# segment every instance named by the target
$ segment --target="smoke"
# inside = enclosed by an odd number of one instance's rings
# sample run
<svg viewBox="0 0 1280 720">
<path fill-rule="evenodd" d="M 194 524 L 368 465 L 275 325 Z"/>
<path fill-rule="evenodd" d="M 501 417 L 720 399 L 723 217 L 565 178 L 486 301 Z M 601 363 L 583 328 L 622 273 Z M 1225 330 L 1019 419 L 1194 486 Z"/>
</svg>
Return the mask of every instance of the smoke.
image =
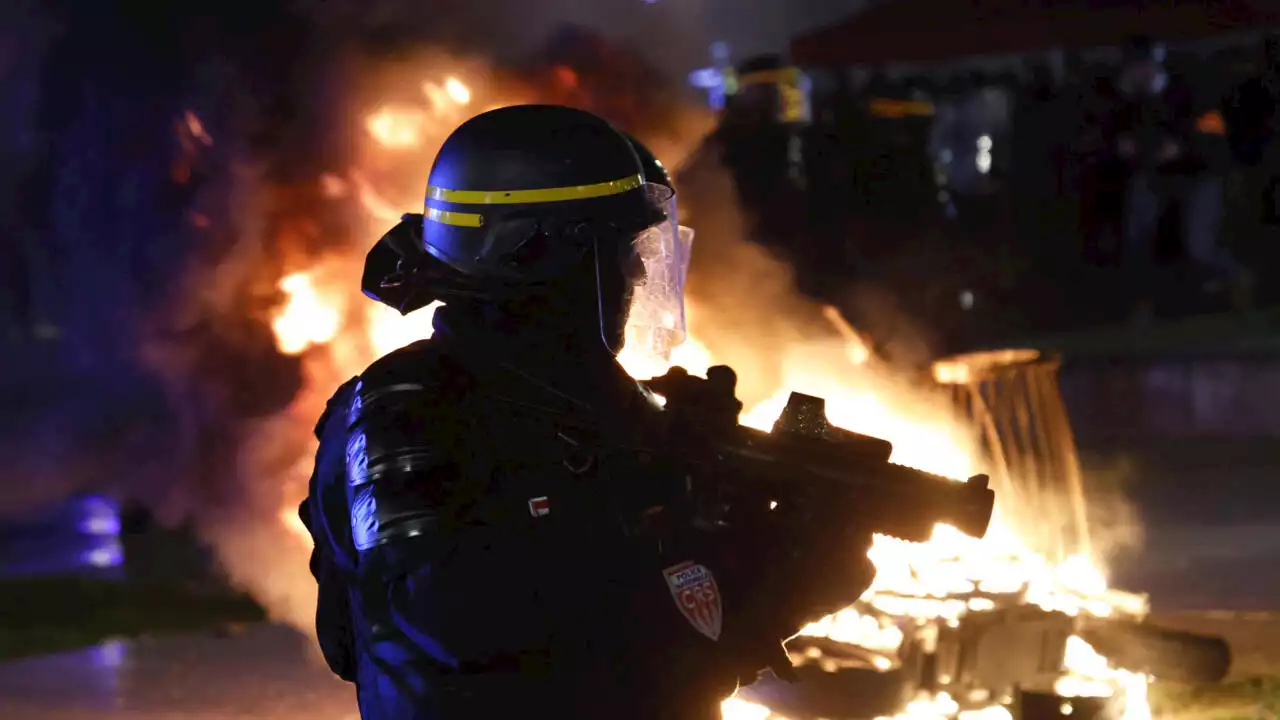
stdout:
<svg viewBox="0 0 1280 720">
<path fill-rule="evenodd" d="M 849 429 L 895 440 L 896 460 L 952 476 L 968 471 L 971 451 L 956 457 L 948 448 L 976 448 L 974 437 L 952 404 L 909 366 L 890 364 L 876 354 L 862 328 L 851 328 L 837 308 L 811 300 L 798 290 L 792 265 L 749 239 L 754 234 L 752 210 L 741 206 L 730 173 L 720 162 L 717 141 L 713 138 L 688 160 L 677 176 L 682 222 L 696 228 L 688 288 L 690 331 L 718 363 L 733 366 L 739 377 L 738 396 L 748 408 L 758 407 L 764 415 L 780 411 L 784 398 L 779 392 L 795 391 L 826 398 L 831 419 Z"/>
<path fill-rule="evenodd" d="M 713 141 L 687 162 L 677 177 L 682 222 L 696 229 L 688 286 L 690 331 L 720 360 L 736 368 L 740 379 L 739 396 L 748 406 L 762 400 L 781 384 L 785 350 L 806 339 L 835 337 L 830 326 L 821 320 L 821 306 L 802 297 L 795 288 L 793 268 L 758 245 L 747 241 L 750 222 L 737 203 L 732 177 L 719 163 Z"/>
<path fill-rule="evenodd" d="M 1135 475 L 1135 469 L 1128 458 L 1120 458 L 1105 462 L 1087 458 L 1081 460 L 1085 478 L 1088 504 L 1088 524 L 1094 555 L 1114 565 L 1121 564 L 1139 554 L 1146 538 L 1139 508 L 1125 491 Z"/>
<path fill-rule="evenodd" d="M 166 524 L 194 521 L 232 581 L 255 595 L 275 618 L 309 630 L 316 589 L 307 572 L 308 546 L 285 516 L 305 492 L 315 444 L 311 431 L 329 395 L 356 365 L 335 346 L 288 358 L 277 352 L 268 319 L 283 299 L 277 283 L 287 273 L 304 267 L 347 305 L 340 309 L 345 326 L 360 332 L 368 321 L 358 289 L 359 262 L 374 237 L 351 194 L 334 198 L 320 181 L 326 172 L 345 179 L 362 160 L 355 147 L 365 103 L 382 93 L 381 83 L 412 78 L 424 62 L 441 64 L 440 55 L 423 51 L 430 40 L 451 57 L 502 58 L 542 44 L 547 30 L 565 20 L 617 29 L 633 49 L 668 72 L 665 86 L 610 88 L 607 67 L 592 87 L 610 118 L 651 144 L 673 166 L 701 139 L 709 124 L 706 113 L 679 103 L 682 58 L 701 53 L 697 3 L 559 0 L 550 6 L 515 2 L 441 3 L 425 18 L 421 2 L 369 2 L 299 2 L 297 9 L 310 24 L 289 31 L 307 44 L 266 43 L 274 54 L 212 52 L 190 61 L 187 106 L 165 107 L 166 124 L 188 112 L 200 122 L 182 124 L 175 154 L 156 136 L 149 139 L 158 149 L 145 159 L 182 190 L 176 201 L 118 210 L 121 215 L 152 213 L 173 219 L 181 230 L 146 242 L 192 248 L 179 265 L 162 273 L 167 289 L 139 317 L 130 374 L 121 373 L 88 404 L 65 374 L 53 383 L 64 391 L 58 403 L 31 390 L 24 406 L 41 410 L 14 443 L 32 502 L 79 489 L 107 490 L 145 504 Z M 748 242 L 730 180 L 717 162 L 703 158 L 701 176 L 681 178 L 690 223 L 699 228 L 691 276 L 693 331 L 724 361 L 740 370 L 742 399 L 752 405 L 793 380 L 794 369 L 813 361 L 836 376 L 849 369 L 840 335 L 819 306 L 798 296 L 788 266 Z M 392 178 L 408 172 L 418 193 L 431 151 L 400 167 L 376 168 Z M 94 413 L 69 409 L 77 403 L 103 409 Z M 611 103 L 619 92 L 641 101 Z M 516 81 L 493 72 L 494 84 Z M 355 358 L 367 357 L 371 349 L 357 346 Z"/>
<path fill-rule="evenodd" d="M 893 400 L 892 417 L 833 417 L 840 425 L 895 441 L 895 460 L 944 474 L 988 472 L 993 478 L 1004 519 L 1032 549 L 1058 561 L 1085 550 L 1098 562 L 1116 559 L 1139 546 L 1143 532 L 1134 506 L 1123 494 L 1122 482 L 1129 470 L 1123 467 L 1080 467 L 1069 420 L 1058 389 L 1055 366 L 1029 366 L 1009 383 L 1030 385 L 1021 395 L 984 389 L 990 402 L 1008 396 L 993 408 L 969 415 L 912 368 L 930 368 L 930 338 L 885 289 L 870 282 L 849 290 L 846 298 L 868 322 L 854 331 L 840 329 L 838 313 L 799 294 L 792 266 L 746 238 L 751 235 L 751 212 L 739 205 L 729 172 L 719 164 L 714 140 L 691 158 L 678 177 L 683 221 L 697 229 L 688 289 L 691 333 L 707 347 L 716 362 L 732 365 L 739 373 L 739 396 L 747 406 L 772 398 L 771 412 L 782 408 L 776 390 L 783 388 L 828 398 L 830 412 L 840 412 L 859 392 Z M 867 343 L 864 363 L 850 357 L 850 341 Z M 963 457 L 948 456 L 946 449 L 962 448 Z M 984 436 L 983 429 L 999 435 L 1000 441 Z"/>
<path fill-rule="evenodd" d="M 136 16 L 108 13 L 56 15 L 59 10 L 28 3 L 6 4 L 5 49 L 0 49 L 0 91 L 11 109 L 5 143 L 12 151 L 2 179 L 14 208 L 5 216 L 4 271 L 14 271 L 13 295 L 30 294 L 33 308 L 4 304 L 4 335 L 34 326 L 36 338 L 10 355 L 12 376 L 0 396 L 8 412 L 0 425 L 0 450 L 14 465 L 0 514 L 21 514 L 75 492 L 108 490 L 141 499 L 169 518 L 188 515 L 204 504 L 211 480 L 194 480 L 188 464 L 208 469 L 215 459 L 207 434 L 285 404 L 301 382 L 299 362 L 279 359 L 261 319 L 275 298 L 284 245 L 310 252 L 309 242 L 279 243 L 266 226 L 283 178 L 312 178 L 322 170 L 343 170 L 351 162 L 349 137 L 357 124 L 351 100 L 361 80 L 354 56 L 433 44 L 483 58 L 507 57 L 537 50 L 556 26 L 566 22 L 603 29 L 677 80 L 705 50 L 699 1 L 584 0 L 447 2 L 298 0 L 286 11 L 202 5 L 199 13 L 166 13 L 143 31 Z M 185 163 L 168 128 L 188 110 L 194 110 L 215 138 L 205 166 L 175 187 L 169 176 Z M 179 256 L 174 264 L 125 277 L 146 245 Z M 94 176 L 59 164 L 63 157 L 97 162 Z M 111 102 L 123 77 L 143 100 Z M 93 245 L 118 266 L 85 259 L 83 245 Z M 108 68 L 92 59 L 118 55 L 129 67 Z M 86 210 L 73 195 L 79 188 L 98 204 Z M 93 107 L 75 100 L 82 95 L 106 98 Z M 156 224 L 180 226 L 175 232 L 154 233 Z M 101 241 L 85 243 L 86 231 Z"/>
<path fill-rule="evenodd" d="M 935 348 L 938 344 L 935 332 L 920 322 L 920 318 L 904 308 L 899 296 L 882 283 L 864 281 L 846 290 L 843 294 L 843 299 L 851 309 L 851 314 L 859 320 L 860 330 L 873 340 L 878 355 L 906 367 L 925 367 L 937 354 Z"/>
<path fill-rule="evenodd" d="M 702 30 L 704 23 L 703 0 L 659 0 L 653 3 L 642 0 L 548 0 L 538 3 L 503 2 L 503 11 L 513 12 L 511 28 L 518 28 L 516 38 L 541 37 L 551 33 L 557 24 L 567 21 L 604 30 L 609 36 L 640 52 L 653 65 L 675 79 L 682 79 L 690 69 L 705 62 L 709 42 Z"/>
<path fill-rule="evenodd" d="M 371 3 L 352 0 L 300 0 L 296 4 L 301 14 L 311 19 L 324 33 L 349 38 L 357 34 L 369 52 L 392 54 L 430 46 L 457 55 L 473 55 L 504 61 L 522 58 L 539 49 L 558 28 L 570 24 L 597 30 L 614 42 L 640 53 L 648 62 L 674 78 L 683 78 L 690 69 L 705 62 L 708 42 L 702 30 L 705 24 L 703 0 L 687 0 L 647 2 L 643 0 L 549 0 L 535 4 L 513 0 L 449 0 L 431 4 L 430 9 L 415 0 L 380 0 Z"/>
<path fill-rule="evenodd" d="M 892 294 L 861 280 L 844 293 L 860 322 L 865 318 L 869 324 L 847 329 L 837 309 L 804 296 L 797 288 L 795 270 L 790 263 L 762 245 L 747 240 L 754 235 L 752 212 L 740 206 L 730 172 L 720 163 L 718 143 L 713 140 L 688 159 L 677 175 L 682 221 L 697 230 L 689 279 L 690 329 L 720 359 L 739 369 L 741 396 L 747 404 L 763 399 L 780 385 L 789 352 L 796 348 L 827 344 L 837 347 L 842 363 L 848 363 L 844 348 L 850 341 L 865 343 L 871 354 L 905 368 L 926 366 L 931 356 L 926 334 L 895 302 Z"/>
</svg>

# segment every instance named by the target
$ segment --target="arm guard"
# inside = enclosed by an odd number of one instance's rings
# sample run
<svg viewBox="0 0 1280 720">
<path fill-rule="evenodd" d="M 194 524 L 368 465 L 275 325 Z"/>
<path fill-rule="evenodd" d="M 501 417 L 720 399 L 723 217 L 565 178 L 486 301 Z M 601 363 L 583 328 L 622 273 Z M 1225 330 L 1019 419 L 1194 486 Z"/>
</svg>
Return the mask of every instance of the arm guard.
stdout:
<svg viewBox="0 0 1280 720">
<path fill-rule="evenodd" d="M 460 411 L 461 381 L 468 376 L 422 342 L 379 360 L 358 381 L 347 409 L 346 476 L 353 546 L 361 553 L 393 540 L 421 535 L 434 529 L 460 474 L 456 453 L 466 415 Z"/>
<path fill-rule="evenodd" d="M 323 656 L 333 673 L 349 683 L 356 680 L 356 643 L 352 623 L 349 583 L 354 577 L 356 558 L 350 542 L 346 505 L 343 459 L 345 435 L 342 412 L 348 405 L 355 378 L 343 385 L 330 400 L 315 429 L 319 445 L 307 497 L 299 507 L 299 517 L 311 534 L 314 544 L 310 560 L 310 570 L 317 583 L 316 634 Z"/>
</svg>

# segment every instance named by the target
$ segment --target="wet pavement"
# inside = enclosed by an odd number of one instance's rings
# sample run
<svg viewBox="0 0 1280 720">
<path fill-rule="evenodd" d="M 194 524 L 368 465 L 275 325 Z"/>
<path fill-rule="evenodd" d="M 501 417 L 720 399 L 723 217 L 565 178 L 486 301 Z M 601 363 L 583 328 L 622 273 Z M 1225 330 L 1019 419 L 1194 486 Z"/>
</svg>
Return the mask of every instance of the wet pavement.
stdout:
<svg viewBox="0 0 1280 720">
<path fill-rule="evenodd" d="M 126 642 L 110 642 L 98 647 L 0 665 L 0 719 L 19 720 L 357 720 L 353 689 L 332 676 L 311 648 L 311 641 L 287 628 L 262 624 L 225 639 L 208 634 Z"/>
<path fill-rule="evenodd" d="M 83 650 L 0 664 L 0 718 L 7 720 L 358 720 L 352 688 L 331 675 L 311 649 L 310 640 L 285 627 L 263 624 L 225 639 L 207 634 L 128 642 L 118 641 Z M 1236 676 L 1276 673 L 1276 648 L 1280 646 L 1280 613 L 1234 613 L 1217 611 L 1154 618 L 1159 625 L 1224 636 L 1232 643 Z M 766 702 L 772 699 L 766 687 L 755 685 L 749 698 Z"/>
</svg>

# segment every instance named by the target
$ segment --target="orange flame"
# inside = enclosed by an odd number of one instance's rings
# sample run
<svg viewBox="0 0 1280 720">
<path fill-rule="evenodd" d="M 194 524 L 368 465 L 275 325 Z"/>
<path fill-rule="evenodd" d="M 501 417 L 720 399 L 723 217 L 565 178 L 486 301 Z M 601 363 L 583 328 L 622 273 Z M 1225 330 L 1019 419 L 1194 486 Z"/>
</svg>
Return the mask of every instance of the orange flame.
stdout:
<svg viewBox="0 0 1280 720">
<path fill-rule="evenodd" d="M 326 344 L 334 339 L 340 330 L 341 318 L 337 309 L 323 302 L 315 288 L 311 277 L 304 273 L 295 273 L 283 278 L 279 287 L 289 298 L 272 323 L 272 327 L 280 352 L 290 355 L 296 355 L 314 346 Z"/>
</svg>

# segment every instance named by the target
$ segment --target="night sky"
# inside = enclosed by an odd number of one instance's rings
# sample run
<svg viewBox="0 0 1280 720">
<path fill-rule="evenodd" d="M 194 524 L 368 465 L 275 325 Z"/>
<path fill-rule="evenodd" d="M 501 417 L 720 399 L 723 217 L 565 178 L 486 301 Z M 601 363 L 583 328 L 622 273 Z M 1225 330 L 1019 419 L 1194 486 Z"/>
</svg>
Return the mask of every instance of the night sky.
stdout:
<svg viewBox="0 0 1280 720">
<path fill-rule="evenodd" d="M 703 25 L 705 32 L 729 43 L 737 57 L 751 54 L 784 50 L 792 36 L 851 15 L 868 4 L 866 0 L 733 0 L 693 0 L 705 4 Z M 662 2 L 681 2 L 684 0 L 658 0 Z"/>
<path fill-rule="evenodd" d="M 522 7 L 512 2 L 491 2 L 487 3 L 519 14 L 518 22 L 510 27 L 519 29 L 511 40 L 518 43 L 521 39 L 534 43 L 556 25 L 563 22 L 577 22 L 602 28 L 610 34 L 623 36 L 645 49 L 647 54 L 666 70 L 682 74 L 709 61 L 709 44 L 714 41 L 728 42 L 736 60 L 754 54 L 785 51 L 791 37 L 804 31 L 851 15 L 866 4 L 866 0 L 653 0 L 545 0 Z M 494 28 L 495 32 L 506 34 L 503 28 Z"/>
</svg>

